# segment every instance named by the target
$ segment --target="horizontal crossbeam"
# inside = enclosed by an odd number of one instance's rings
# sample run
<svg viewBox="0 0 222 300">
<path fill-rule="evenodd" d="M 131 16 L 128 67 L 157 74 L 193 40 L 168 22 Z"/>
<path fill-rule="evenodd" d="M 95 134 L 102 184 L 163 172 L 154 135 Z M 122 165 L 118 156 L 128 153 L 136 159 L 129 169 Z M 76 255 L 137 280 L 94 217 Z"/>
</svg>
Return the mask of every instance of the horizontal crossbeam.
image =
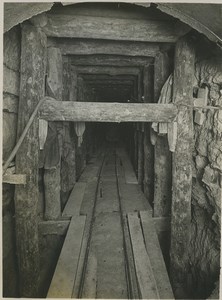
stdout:
<svg viewBox="0 0 222 300">
<path fill-rule="evenodd" d="M 172 104 L 164 104 L 142 103 L 121 103 L 87 102 L 58 101 L 53 100 L 47 97 L 47 100 L 43 104 L 40 109 L 40 118 L 50 121 L 54 121 L 97 122 L 118 122 L 116 123 L 125 122 L 172 122 L 175 118 L 177 114 L 177 107 Z"/>
</svg>

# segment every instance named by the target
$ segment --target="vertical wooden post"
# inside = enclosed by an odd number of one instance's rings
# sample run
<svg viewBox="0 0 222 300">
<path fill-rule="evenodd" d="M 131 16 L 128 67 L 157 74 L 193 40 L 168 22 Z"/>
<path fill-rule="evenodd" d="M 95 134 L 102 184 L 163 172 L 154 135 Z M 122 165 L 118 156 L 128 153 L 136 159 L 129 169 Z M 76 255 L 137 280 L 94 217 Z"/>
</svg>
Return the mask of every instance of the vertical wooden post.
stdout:
<svg viewBox="0 0 222 300">
<path fill-rule="evenodd" d="M 71 122 L 63 122 L 64 128 L 64 136 L 62 152 L 61 169 L 61 198 L 62 206 L 64 206 L 68 199 L 69 194 L 73 187 L 76 181 L 75 160 L 75 151 L 74 132 Z M 69 61 L 64 61 L 63 64 L 63 101 L 69 101 L 73 100 L 71 96 L 73 96 L 72 92 L 73 92 L 72 84 L 73 84 L 71 77 Z"/>
<path fill-rule="evenodd" d="M 169 216 L 170 212 L 171 204 L 171 189 L 172 185 L 171 164 L 171 154 L 168 146 L 167 135 L 162 136 L 157 136 L 156 143 L 154 149 L 154 216 L 157 217 Z M 161 90 L 166 80 L 170 74 L 170 62 L 167 53 L 159 52 L 155 58 L 154 71 L 154 99 L 156 103 L 159 98 Z"/>
<path fill-rule="evenodd" d="M 16 185 L 15 190 L 15 207 L 16 229 L 16 237 L 18 261 L 19 273 L 20 297 L 38 297 L 39 269 L 39 256 L 38 233 L 38 229 L 37 208 L 39 192 L 38 187 L 38 162 L 39 156 L 38 133 L 38 119 L 36 118 L 29 130 L 16 156 L 16 172 L 19 174 L 27 174 L 27 185 Z M 31 114 L 40 100 L 44 97 L 45 83 L 46 57 L 46 49 L 47 39 L 45 34 L 35 27 L 31 25 L 22 25 L 21 53 L 21 73 L 19 107 L 18 118 L 18 137 L 20 136 Z"/>
<path fill-rule="evenodd" d="M 184 104 L 179 107 L 177 122 L 178 129 L 177 136 L 177 143 L 175 151 L 173 155 L 173 179 L 172 201 L 171 224 L 171 277 L 175 290 L 175 297 L 184 297 L 183 291 L 185 287 L 188 262 L 188 257 L 187 255 L 189 247 L 190 235 L 191 211 L 192 170 L 192 158 L 193 136 L 193 122 L 192 109 L 183 105 L 192 105 L 193 90 L 194 72 L 195 55 L 191 40 L 187 36 L 179 40 L 176 45 L 175 54 L 173 97 L 174 104 Z"/>
<path fill-rule="evenodd" d="M 144 188 L 144 193 L 150 204 L 152 203 L 153 199 L 153 186 L 154 182 L 153 179 L 154 175 L 153 174 L 154 156 L 153 147 L 150 141 L 150 123 L 146 123 L 144 126 L 144 180 L 143 184 Z M 152 65 L 148 65 L 144 67 L 144 102 L 149 103 L 153 101 L 153 67 Z"/>
<path fill-rule="evenodd" d="M 60 157 L 52 157 L 54 153 L 50 153 L 51 148 L 49 144 L 49 149 L 46 153 L 47 159 L 48 161 L 53 160 L 56 162 L 48 165 L 45 164 L 44 176 L 45 196 L 45 219 L 49 220 L 58 219 L 61 215 L 61 202 L 60 198 L 61 184 L 61 178 L 60 174 L 61 166 L 62 137 L 61 133 L 63 126 L 60 122 L 55 123 L 49 122 L 49 125 L 53 130 L 56 137 L 53 142 L 50 141 L 49 130 L 46 143 L 52 144 L 53 143 L 58 143 L 59 150 L 55 155 Z M 62 57 L 60 49 L 52 47 L 49 47 L 47 55 L 48 53 L 47 62 L 48 60 L 47 69 L 48 74 L 47 81 L 47 95 L 54 97 L 57 101 L 62 101 Z"/>
<path fill-rule="evenodd" d="M 138 139 L 138 183 L 141 187 L 143 191 L 143 187 L 144 171 L 144 134 L 142 130 L 142 124 L 139 124 Z"/>
</svg>

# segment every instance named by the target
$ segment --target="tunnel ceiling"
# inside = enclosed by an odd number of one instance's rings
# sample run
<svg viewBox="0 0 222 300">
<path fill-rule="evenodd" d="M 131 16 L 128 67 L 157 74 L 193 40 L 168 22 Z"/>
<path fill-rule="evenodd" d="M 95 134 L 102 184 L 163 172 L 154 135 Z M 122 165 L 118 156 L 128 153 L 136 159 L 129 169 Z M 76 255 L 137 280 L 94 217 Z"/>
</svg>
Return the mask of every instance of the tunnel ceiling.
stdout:
<svg viewBox="0 0 222 300">
<path fill-rule="evenodd" d="M 198 3 L 194 4 L 186 3 L 153 3 L 160 11 L 164 12 L 169 15 L 179 19 L 183 22 L 189 25 L 201 33 L 205 35 L 211 40 L 217 43 L 222 43 L 222 4 L 208 4 Z M 43 12 L 48 11 L 56 4 L 52 2 L 53 3 L 4 3 L 4 32 L 9 30 L 16 25 L 30 18 Z M 150 2 L 145 3 L 137 3 L 137 6 L 150 7 Z M 68 7 L 68 3 L 62 3 L 67 6 Z M 119 2 L 120 5 L 124 5 L 123 3 Z M 72 1 L 70 4 L 74 4 Z"/>
</svg>

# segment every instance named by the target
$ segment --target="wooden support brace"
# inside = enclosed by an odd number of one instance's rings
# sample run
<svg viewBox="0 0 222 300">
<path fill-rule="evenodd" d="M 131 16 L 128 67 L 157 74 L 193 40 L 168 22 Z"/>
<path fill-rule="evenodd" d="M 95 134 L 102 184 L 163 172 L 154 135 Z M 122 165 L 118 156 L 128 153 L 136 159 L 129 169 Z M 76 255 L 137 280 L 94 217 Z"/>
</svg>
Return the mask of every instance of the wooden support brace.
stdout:
<svg viewBox="0 0 222 300">
<path fill-rule="evenodd" d="M 190 107 L 193 95 L 194 69 L 195 55 L 193 47 L 193 43 L 187 36 L 176 43 L 175 55 L 173 102 L 187 104 L 188 107 L 180 105 L 177 120 L 177 143 L 175 151 L 173 154 L 172 187 L 172 199 L 171 222 L 171 277 L 175 290 L 175 296 L 181 298 L 185 297 L 184 292 L 189 261 L 188 255 L 190 238 L 191 212 L 192 169 L 192 159 L 193 137 L 193 112 L 191 107 Z"/>
<path fill-rule="evenodd" d="M 95 122 L 155 122 L 153 121 L 162 122 L 171 122 L 176 117 L 177 113 L 177 108 L 172 104 L 155 104 L 151 103 L 147 104 L 142 103 L 140 104 L 130 103 L 132 104 L 124 103 L 113 103 L 91 102 L 83 102 L 61 101 L 56 101 L 54 99 L 50 100 L 46 100 L 40 109 L 40 118 L 50 121 L 62 121 Z"/>
<path fill-rule="evenodd" d="M 38 139 L 38 120 L 35 118 L 26 135 L 23 142 L 18 151 L 16 157 L 16 174 L 27 174 L 27 181 L 26 185 L 15 185 L 15 206 L 16 240 L 16 250 L 18 257 L 19 280 L 20 296 L 29 298 L 38 297 L 39 269 L 39 252 L 38 229 L 38 223 L 37 208 L 39 199 L 38 182 L 38 156 L 39 152 Z M 22 26 L 21 55 L 21 74 L 18 119 L 18 137 L 21 135 L 32 113 L 44 96 L 45 84 L 46 56 L 46 50 L 47 42 L 46 35 L 34 26 L 26 24 Z"/>
</svg>

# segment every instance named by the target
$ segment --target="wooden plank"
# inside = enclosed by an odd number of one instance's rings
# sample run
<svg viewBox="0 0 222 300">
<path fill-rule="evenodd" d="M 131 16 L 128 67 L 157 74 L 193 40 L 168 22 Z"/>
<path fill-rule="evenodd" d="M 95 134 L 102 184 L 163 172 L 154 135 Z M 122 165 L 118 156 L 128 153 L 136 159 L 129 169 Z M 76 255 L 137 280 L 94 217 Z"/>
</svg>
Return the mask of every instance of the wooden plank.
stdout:
<svg viewBox="0 0 222 300">
<path fill-rule="evenodd" d="M 57 264 L 50 286 L 48 291 L 47 298 L 71 298 L 74 284 L 75 280 L 79 257 L 81 250 L 82 241 L 85 224 L 86 217 L 82 216 L 78 217 L 76 216 L 71 219 L 69 228 Z"/>
<path fill-rule="evenodd" d="M 44 235 L 66 235 L 68 229 L 70 224 L 70 220 L 52 220 L 48 221 L 43 221 L 39 222 L 38 226 L 39 234 Z"/>
<path fill-rule="evenodd" d="M 38 174 L 39 176 L 38 161 L 39 150 L 38 143 L 38 121 L 36 118 L 30 128 L 16 156 L 16 174 L 27 174 L 27 185 L 17 185 L 15 188 L 15 206 L 16 234 L 20 287 L 20 297 L 36 297 L 37 295 L 39 276 L 39 261 L 38 220 L 37 211 L 38 203 Z M 27 25 L 22 26 L 22 38 L 21 45 L 22 49 L 21 62 L 21 73 L 19 105 L 18 122 L 18 137 L 20 136 L 33 111 L 44 95 L 45 83 L 46 55 L 46 36 L 38 29 L 33 26 Z"/>
<path fill-rule="evenodd" d="M 156 141 L 154 153 L 155 160 L 154 165 L 154 217 L 165 217 L 169 216 L 171 212 L 172 184 L 172 157 L 168 145 L 167 136 L 158 136 Z"/>
<path fill-rule="evenodd" d="M 143 238 L 142 230 L 140 225 L 140 221 L 137 213 L 129 213 L 128 216 L 128 221 L 130 234 L 132 245 L 135 265 L 137 278 L 141 294 L 141 299 L 159 299 L 159 296 L 157 288 L 156 283 L 150 263 L 149 257 L 147 254 Z"/>
<path fill-rule="evenodd" d="M 25 185 L 27 181 L 26 175 L 22 174 L 7 174 L 3 175 L 3 177 L 2 182 L 5 183 L 18 185 L 20 184 L 21 186 L 21 184 Z"/>
<path fill-rule="evenodd" d="M 50 123 L 45 125 L 54 129 L 49 131 L 46 139 L 45 148 L 43 151 L 45 157 L 45 161 L 50 161 L 54 160 L 58 163 L 53 163 L 48 166 L 45 162 L 44 166 L 44 170 L 45 212 L 45 219 L 49 220 L 58 219 L 61 215 L 61 185 L 62 181 L 61 172 L 61 157 L 58 158 L 58 151 L 61 153 L 62 151 L 62 142 L 59 141 L 59 137 L 61 141 L 61 134 L 59 134 L 63 125 L 57 123 L 55 124 Z M 62 62 L 62 57 L 60 49 L 52 47 L 47 49 L 47 74 L 46 91 L 47 95 L 55 97 L 59 103 L 62 99 L 62 90 L 63 86 L 62 79 L 62 71 L 63 67 Z M 52 148 L 55 150 L 56 147 L 60 150 L 51 152 Z M 53 139 L 52 138 L 54 133 L 58 137 Z M 48 147 L 47 149 L 46 144 Z"/>
<path fill-rule="evenodd" d="M 132 104 L 124 103 L 90 102 L 57 101 L 48 98 L 43 104 L 40 109 L 40 118 L 50 121 L 71 121 L 94 122 L 154 122 L 152 121 L 171 122 L 176 117 L 177 113 L 177 108 L 172 104 L 140 104 L 130 103 Z"/>
<path fill-rule="evenodd" d="M 81 297 L 86 299 L 88 298 L 92 299 L 96 299 L 97 278 L 97 260 L 96 256 L 93 252 L 93 251 L 89 253 L 89 257 L 88 258 L 86 271 L 83 289 Z"/>
<path fill-rule="evenodd" d="M 73 39 L 59 38 L 61 39 L 53 38 L 48 38 L 48 46 L 52 46 L 60 48 L 63 55 L 83 55 L 102 54 L 113 55 L 128 56 L 132 56 L 154 57 L 159 50 L 159 43 L 155 43 L 135 42 L 137 41 L 130 42 L 122 41 L 96 40 L 88 39 L 90 40 L 84 39 Z"/>
<path fill-rule="evenodd" d="M 154 221 L 151 216 L 149 212 L 145 211 L 141 211 L 140 213 L 140 217 L 142 225 L 145 242 L 147 252 L 150 259 L 150 261 L 153 272 L 156 282 L 160 298 L 161 299 L 174 299 L 173 291 L 172 290 L 165 264 L 164 260 L 159 243 L 155 228 Z"/>
<path fill-rule="evenodd" d="M 125 151 L 118 151 L 118 156 L 120 157 L 123 167 L 124 167 L 125 181 L 128 184 L 138 184 L 138 180 L 137 180 L 135 172 L 134 173 L 133 167 L 130 161 L 129 160 L 128 156 Z"/>
<path fill-rule="evenodd" d="M 163 42 L 167 43 L 172 42 L 176 42 L 181 34 L 181 32 L 175 28 L 173 21 L 147 20 L 142 19 L 138 20 L 134 19 L 130 20 L 114 18 L 106 17 L 107 18 L 90 16 L 85 17 L 76 15 L 74 16 L 70 15 L 48 14 L 48 23 L 42 27 L 47 36 L 65 38 L 86 38 L 112 40 L 134 41 L 149 42 Z"/>
<path fill-rule="evenodd" d="M 150 141 L 150 124 L 145 122 L 144 127 L 144 180 L 143 184 L 144 188 L 144 193 L 150 204 L 153 203 L 153 198 L 154 178 L 154 166 L 154 150 L 152 145 Z M 149 65 L 144 67 L 144 75 L 143 79 L 144 93 L 144 102 L 147 103 L 153 102 L 153 83 L 154 85 L 153 78 L 153 74 L 154 70 L 152 65 Z"/>
<path fill-rule="evenodd" d="M 142 67 L 133 67 L 129 66 L 125 67 L 115 66 L 75 66 L 74 69 L 78 74 L 89 74 L 90 78 L 93 75 L 97 75 L 97 76 L 102 74 L 108 76 L 106 75 L 113 76 L 117 76 L 121 75 L 125 76 L 130 75 L 138 76 L 142 70 Z M 71 65 L 71 71 L 73 67 Z"/>
<path fill-rule="evenodd" d="M 75 216 L 80 214 L 80 210 L 86 187 L 86 183 L 84 182 L 78 182 L 76 183 L 75 183 L 74 187 L 71 193 L 67 203 L 63 211 L 62 216 L 65 217 L 70 217 Z"/>
<path fill-rule="evenodd" d="M 153 62 L 153 58 L 149 57 L 131 57 L 116 55 L 111 55 L 107 56 L 101 55 L 88 55 L 86 56 L 72 56 L 70 59 L 71 64 L 76 65 L 74 66 L 84 65 L 89 66 L 93 65 L 100 66 L 98 65 L 107 66 L 119 66 L 123 67 L 128 66 L 134 67 L 143 66 L 148 63 L 152 63 Z"/>
<path fill-rule="evenodd" d="M 171 153 L 169 150 L 167 139 L 167 136 L 160 136 L 156 135 L 156 142 L 154 148 L 154 216 L 167 216 L 170 214 L 172 193 L 171 192 L 172 186 Z M 155 58 L 154 71 L 154 99 L 156 103 L 159 99 L 162 87 L 169 76 L 171 71 L 170 60 L 169 55 L 165 52 L 159 52 Z"/>
<path fill-rule="evenodd" d="M 4 65 L 3 74 L 3 91 L 7 93 L 13 94 L 14 95 L 19 96 L 19 90 L 20 80 L 20 76 L 19 72 L 15 71 L 11 69 L 10 69 Z"/>
<path fill-rule="evenodd" d="M 143 187 L 144 171 L 144 136 L 142 131 L 140 129 L 138 132 L 138 183 L 141 187 L 143 191 Z"/>
<path fill-rule="evenodd" d="M 18 97 L 10 94 L 4 93 L 3 96 L 3 111 L 5 111 L 11 113 L 16 113 L 17 115 L 18 111 L 18 105 L 19 101 Z"/>
<path fill-rule="evenodd" d="M 172 198 L 171 221 L 171 277 L 175 290 L 175 297 L 184 297 L 183 293 L 181 292 L 185 286 L 187 271 L 189 264 L 188 250 L 189 250 L 191 218 L 191 201 L 192 179 L 192 160 L 193 138 L 193 113 L 191 107 L 181 106 L 178 113 L 177 124 L 177 143 L 175 151 L 173 155 L 172 186 Z M 174 103 L 181 103 L 191 105 L 193 92 L 195 55 L 192 41 L 185 37 L 177 42 L 175 52 L 175 59 L 173 99 Z"/>
</svg>

